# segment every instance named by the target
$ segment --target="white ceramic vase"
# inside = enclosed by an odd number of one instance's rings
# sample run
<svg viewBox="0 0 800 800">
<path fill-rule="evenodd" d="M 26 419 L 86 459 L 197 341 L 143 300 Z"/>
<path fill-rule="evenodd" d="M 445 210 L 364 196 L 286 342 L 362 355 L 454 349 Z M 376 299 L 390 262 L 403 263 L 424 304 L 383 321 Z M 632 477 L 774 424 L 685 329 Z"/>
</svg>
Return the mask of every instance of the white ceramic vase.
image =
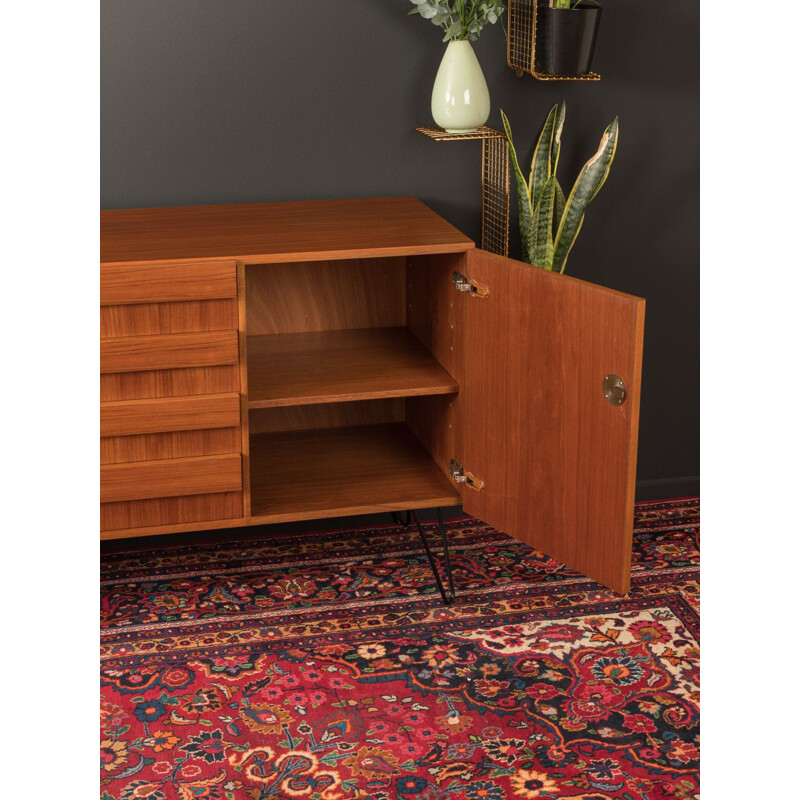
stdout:
<svg viewBox="0 0 800 800">
<path fill-rule="evenodd" d="M 437 125 L 452 133 L 463 133 L 472 132 L 487 121 L 490 113 L 490 101 L 488 87 L 479 63 L 469 41 L 465 40 L 451 40 L 448 44 L 435 79 L 431 101 L 431 109 L 433 118 Z"/>
</svg>

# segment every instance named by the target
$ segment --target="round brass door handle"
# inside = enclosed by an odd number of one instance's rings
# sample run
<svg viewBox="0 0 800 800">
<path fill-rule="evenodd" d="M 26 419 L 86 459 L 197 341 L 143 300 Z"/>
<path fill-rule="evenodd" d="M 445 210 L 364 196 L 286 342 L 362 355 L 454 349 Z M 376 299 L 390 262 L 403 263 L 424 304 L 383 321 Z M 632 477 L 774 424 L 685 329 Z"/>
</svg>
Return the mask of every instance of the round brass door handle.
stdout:
<svg viewBox="0 0 800 800">
<path fill-rule="evenodd" d="M 611 406 L 618 406 L 623 404 L 627 397 L 627 390 L 624 382 L 620 376 L 613 373 L 605 376 L 602 386 L 605 399 Z"/>
</svg>

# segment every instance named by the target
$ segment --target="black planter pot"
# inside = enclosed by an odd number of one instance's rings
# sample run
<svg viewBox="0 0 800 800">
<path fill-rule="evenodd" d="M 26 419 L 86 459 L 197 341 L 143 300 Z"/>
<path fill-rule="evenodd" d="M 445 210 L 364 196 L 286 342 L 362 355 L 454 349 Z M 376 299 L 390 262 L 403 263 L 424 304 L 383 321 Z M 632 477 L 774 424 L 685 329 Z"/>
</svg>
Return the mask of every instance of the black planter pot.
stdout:
<svg viewBox="0 0 800 800">
<path fill-rule="evenodd" d="M 537 11 L 535 54 L 536 71 L 545 74 L 568 76 L 582 75 L 589 72 L 594 51 L 602 9 L 598 7 L 581 7 L 569 9 L 558 9 L 547 6 L 538 6 Z"/>
</svg>

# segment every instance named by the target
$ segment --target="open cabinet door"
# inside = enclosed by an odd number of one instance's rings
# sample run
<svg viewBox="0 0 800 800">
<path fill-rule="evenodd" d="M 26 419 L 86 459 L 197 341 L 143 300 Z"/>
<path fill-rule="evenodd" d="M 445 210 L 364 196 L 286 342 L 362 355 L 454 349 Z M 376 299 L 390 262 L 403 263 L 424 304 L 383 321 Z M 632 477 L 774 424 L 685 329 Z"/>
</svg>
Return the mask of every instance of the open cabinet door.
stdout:
<svg viewBox="0 0 800 800">
<path fill-rule="evenodd" d="M 462 258 L 466 278 L 488 288 L 488 297 L 468 292 L 459 293 L 461 333 L 465 337 L 461 405 L 460 465 L 485 486 L 479 491 L 469 486 L 462 491 L 464 510 L 622 594 L 629 590 L 644 313 L 644 300 L 475 249 Z M 614 376 L 623 380 L 625 401 L 613 406 L 606 394 L 616 403 L 622 396 Z"/>
</svg>

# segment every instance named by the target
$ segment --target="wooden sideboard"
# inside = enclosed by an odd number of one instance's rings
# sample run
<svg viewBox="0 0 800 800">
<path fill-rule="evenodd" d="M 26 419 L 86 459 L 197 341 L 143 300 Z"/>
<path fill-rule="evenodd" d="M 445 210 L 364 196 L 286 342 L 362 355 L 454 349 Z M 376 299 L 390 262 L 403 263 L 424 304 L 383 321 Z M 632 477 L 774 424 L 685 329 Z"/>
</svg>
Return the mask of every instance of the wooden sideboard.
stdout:
<svg viewBox="0 0 800 800">
<path fill-rule="evenodd" d="M 534 546 L 621 593 L 629 588 L 644 300 L 475 249 L 474 243 L 415 198 L 366 199 L 104 211 L 101 215 L 101 535 L 104 539 L 462 504 L 464 510 Z M 609 394 L 609 374 L 625 382 L 624 403 Z"/>
</svg>

